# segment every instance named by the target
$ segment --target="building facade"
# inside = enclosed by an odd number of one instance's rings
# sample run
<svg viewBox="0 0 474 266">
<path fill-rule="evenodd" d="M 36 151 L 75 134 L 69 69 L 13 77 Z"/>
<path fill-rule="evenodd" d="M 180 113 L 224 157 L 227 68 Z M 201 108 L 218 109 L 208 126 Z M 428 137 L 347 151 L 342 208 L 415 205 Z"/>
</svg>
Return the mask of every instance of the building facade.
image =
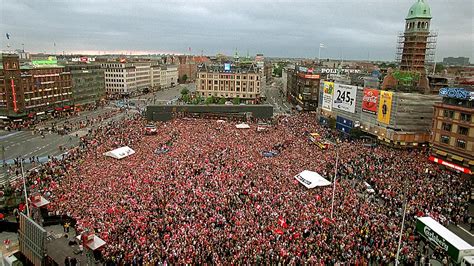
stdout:
<svg viewBox="0 0 474 266">
<path fill-rule="evenodd" d="M 247 103 L 256 103 L 260 101 L 261 91 L 261 74 L 258 68 L 254 65 L 231 65 L 230 63 L 226 64 L 208 65 L 206 64 L 198 69 L 198 78 L 196 90 L 198 94 L 203 97 L 209 97 L 211 96 L 223 98 L 238 98 Z"/>
<path fill-rule="evenodd" d="M 449 66 L 466 66 L 470 65 L 470 59 L 467 57 L 445 57 L 447 58 L 443 58 L 443 64 Z"/>
<path fill-rule="evenodd" d="M 105 84 L 107 95 L 134 94 L 144 92 L 152 89 L 152 76 L 153 74 L 152 67 L 154 63 L 150 61 L 138 62 L 107 62 L 101 63 L 101 67 L 105 70 Z"/>
<path fill-rule="evenodd" d="M 320 84 L 321 89 L 319 94 L 318 111 L 321 123 L 328 124 L 330 120 L 336 120 L 336 129 L 347 134 L 355 127 L 366 133 L 374 136 L 388 145 L 396 147 L 415 147 L 421 144 L 427 144 L 430 139 L 430 133 L 432 125 L 433 111 L 433 104 L 440 100 L 440 96 L 428 94 L 398 92 L 381 90 L 374 88 L 367 88 L 328 81 L 324 81 Z"/>
<path fill-rule="evenodd" d="M 197 70 L 197 65 L 194 57 L 190 56 L 182 55 L 183 56 L 178 56 L 179 63 L 178 68 L 178 77 L 179 83 L 192 82 L 196 80 Z"/>
<path fill-rule="evenodd" d="M 2 65 L 0 71 L 0 114 L 9 118 L 28 116 L 32 117 L 36 115 L 41 115 L 47 112 L 61 111 L 65 109 L 70 109 L 73 102 L 72 93 L 72 84 L 71 73 L 65 70 L 65 68 L 57 65 L 56 59 L 51 57 L 46 60 L 33 60 L 30 65 L 20 66 L 18 55 L 12 54 L 2 54 Z"/>
<path fill-rule="evenodd" d="M 83 64 L 79 64 L 75 65 L 66 65 L 66 71 L 71 73 L 72 80 L 73 96 L 73 103 L 76 105 L 83 105 L 96 104 L 105 97 L 105 72 L 99 65 Z"/>
<path fill-rule="evenodd" d="M 293 69 L 287 69 L 287 97 L 289 101 L 295 104 L 297 109 L 301 111 L 316 111 L 318 104 L 318 98 L 319 94 L 320 82 L 321 75 L 308 70 L 308 68 L 304 67 L 300 67 L 298 66 Z"/>
<path fill-rule="evenodd" d="M 442 97 L 442 101 L 434 104 L 434 113 L 431 140 L 432 147 L 430 160 L 463 173 L 470 174 L 474 173 L 474 90 L 469 90 L 462 88 L 443 88 L 439 91 Z"/>
</svg>

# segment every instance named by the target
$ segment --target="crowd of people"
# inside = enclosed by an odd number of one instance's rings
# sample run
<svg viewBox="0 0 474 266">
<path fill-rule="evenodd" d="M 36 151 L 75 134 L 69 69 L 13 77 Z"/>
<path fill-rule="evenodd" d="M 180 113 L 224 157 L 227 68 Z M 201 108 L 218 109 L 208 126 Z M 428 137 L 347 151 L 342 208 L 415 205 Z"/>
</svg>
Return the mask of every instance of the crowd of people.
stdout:
<svg viewBox="0 0 474 266">
<path fill-rule="evenodd" d="M 92 231 L 107 242 L 102 252 L 107 265 L 168 263 L 175 264 L 246 264 L 273 263 L 296 264 L 300 263 L 329 264 L 339 263 L 358 264 L 376 263 L 387 264 L 395 260 L 403 211 L 406 203 L 406 222 L 402 237 L 400 260 L 408 265 L 420 260 L 424 253 L 414 229 L 415 217 L 429 215 L 444 224 L 457 223 L 466 218 L 470 189 L 469 180 L 428 162 L 426 149 L 400 150 L 380 145 L 373 147 L 357 140 L 336 141 L 329 149 L 323 150 L 309 142 L 307 132 L 316 132 L 323 138 L 338 139 L 334 132 L 317 124 L 313 114 L 299 114 L 276 118 L 269 130 L 258 132 L 256 124 L 250 124 L 250 129 L 236 129 L 235 123 L 204 119 L 181 118 L 157 124 L 158 135 L 144 136 L 143 128 L 147 122 L 137 116 L 99 126 L 83 139 L 80 146 L 71 150 L 64 160 L 51 160 L 41 170 L 32 172 L 28 180 L 30 188 L 39 192 L 52 203 L 48 206 L 51 213 L 68 215 L 77 221 L 75 228 L 77 232 Z M 304 170 L 316 171 L 331 182 L 334 178 L 336 157 L 339 161 L 333 218 L 331 214 L 332 186 L 308 190 L 293 177 Z M 136 153 L 121 160 L 103 156 L 105 152 L 122 146 L 130 146 Z M 277 156 L 265 157 L 262 152 L 271 150 L 279 147 Z M 364 182 L 370 183 L 376 193 L 368 193 Z M 155 153 L 164 145 L 167 149 L 167 153 Z"/>
</svg>

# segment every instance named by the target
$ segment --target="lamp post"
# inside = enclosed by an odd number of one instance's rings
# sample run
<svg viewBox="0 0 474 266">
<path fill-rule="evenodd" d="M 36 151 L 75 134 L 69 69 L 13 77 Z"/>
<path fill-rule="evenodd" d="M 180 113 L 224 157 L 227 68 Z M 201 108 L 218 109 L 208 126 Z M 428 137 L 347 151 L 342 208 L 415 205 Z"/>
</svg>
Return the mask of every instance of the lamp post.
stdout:
<svg viewBox="0 0 474 266">
<path fill-rule="evenodd" d="M 404 228 L 405 219 L 406 215 L 406 211 L 408 203 L 408 201 L 406 196 L 406 192 L 405 190 L 404 199 L 405 197 L 404 209 L 403 213 L 402 224 L 399 236 L 398 246 L 397 251 L 395 265 L 397 266 L 401 263 L 399 261 L 399 257 L 401 246 L 402 236 Z"/>
<path fill-rule="evenodd" d="M 24 194 L 25 200 L 25 204 L 27 212 L 27 216 L 30 217 L 29 206 L 28 202 L 28 198 L 26 186 L 26 181 L 24 173 L 23 162 L 23 158 L 20 158 L 21 176 L 22 174 L 23 184 Z"/>
<path fill-rule="evenodd" d="M 333 219 L 334 201 L 335 197 L 336 181 L 337 174 L 338 160 L 338 152 L 336 149 L 336 158 L 335 171 L 333 181 L 333 191 L 332 195 L 331 212 L 331 220 Z M 337 150 L 337 147 L 336 148 Z"/>
</svg>

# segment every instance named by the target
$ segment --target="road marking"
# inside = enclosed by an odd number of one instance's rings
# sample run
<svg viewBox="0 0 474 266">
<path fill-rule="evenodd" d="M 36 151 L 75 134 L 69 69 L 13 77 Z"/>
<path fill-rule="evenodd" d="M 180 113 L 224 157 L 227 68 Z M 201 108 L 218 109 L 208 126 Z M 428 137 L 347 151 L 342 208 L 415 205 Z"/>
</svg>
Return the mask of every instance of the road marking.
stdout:
<svg viewBox="0 0 474 266">
<path fill-rule="evenodd" d="M 467 230 L 461 226 L 459 225 L 456 226 L 468 234 L 472 237 L 474 237 L 474 234 L 471 233 Z"/>
<path fill-rule="evenodd" d="M 0 136 L 0 140 L 3 139 L 7 138 L 11 136 L 13 136 L 22 132 L 18 131 L 15 131 L 17 132 L 10 133 L 4 136 Z"/>
</svg>

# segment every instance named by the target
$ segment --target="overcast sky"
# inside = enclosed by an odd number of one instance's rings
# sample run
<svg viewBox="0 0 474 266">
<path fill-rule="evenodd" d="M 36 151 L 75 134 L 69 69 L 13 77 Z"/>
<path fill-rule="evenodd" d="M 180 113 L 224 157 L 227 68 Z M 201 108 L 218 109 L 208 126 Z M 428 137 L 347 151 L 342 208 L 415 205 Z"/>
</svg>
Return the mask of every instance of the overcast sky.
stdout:
<svg viewBox="0 0 474 266">
<path fill-rule="evenodd" d="M 321 57 L 352 59 L 391 60 L 395 57 L 397 34 L 404 29 L 404 20 L 410 7 L 416 0 L 206 0 L 158 0 L 154 1 L 134 0 L 0 0 L 0 29 L 2 33 L 2 50 L 8 46 L 21 49 L 23 43 L 26 50 L 36 52 L 66 52 L 95 51 L 145 53 L 187 53 L 190 46 L 192 53 L 210 55 L 218 53 L 233 54 L 236 48 L 241 55 L 263 53 L 267 56 L 298 57 L 317 57 L 320 42 L 327 47 L 321 50 Z M 468 56 L 473 62 L 474 24 L 473 18 L 474 0 L 426 0 L 430 5 L 433 18 L 431 29 L 439 33 L 436 55 L 437 61 L 447 56 Z M 9 41 L 5 36 L 6 32 L 12 34 Z"/>
</svg>

